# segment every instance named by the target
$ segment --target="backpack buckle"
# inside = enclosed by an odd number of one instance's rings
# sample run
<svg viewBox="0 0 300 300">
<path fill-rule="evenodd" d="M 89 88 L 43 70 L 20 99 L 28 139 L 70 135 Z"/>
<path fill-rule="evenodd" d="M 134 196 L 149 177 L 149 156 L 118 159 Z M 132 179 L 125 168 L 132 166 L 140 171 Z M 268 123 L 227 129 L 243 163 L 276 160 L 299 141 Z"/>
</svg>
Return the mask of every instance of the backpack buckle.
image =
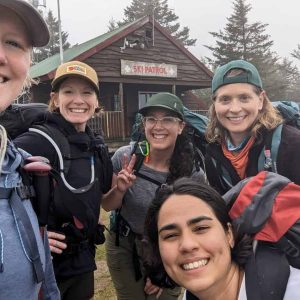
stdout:
<svg viewBox="0 0 300 300">
<path fill-rule="evenodd" d="M 272 169 L 272 164 L 271 151 L 269 149 L 265 149 L 267 150 L 264 150 L 265 157 L 264 168 L 266 170 L 270 169 L 271 167 Z"/>
<path fill-rule="evenodd" d="M 131 230 L 129 226 L 124 224 L 121 229 L 121 235 L 124 237 L 128 237 L 130 233 Z"/>
<path fill-rule="evenodd" d="M 16 187 L 17 194 L 18 194 L 22 201 L 23 200 L 27 199 L 37 196 L 35 195 L 35 191 L 33 187 L 34 186 L 18 186 L 20 187 Z"/>
</svg>

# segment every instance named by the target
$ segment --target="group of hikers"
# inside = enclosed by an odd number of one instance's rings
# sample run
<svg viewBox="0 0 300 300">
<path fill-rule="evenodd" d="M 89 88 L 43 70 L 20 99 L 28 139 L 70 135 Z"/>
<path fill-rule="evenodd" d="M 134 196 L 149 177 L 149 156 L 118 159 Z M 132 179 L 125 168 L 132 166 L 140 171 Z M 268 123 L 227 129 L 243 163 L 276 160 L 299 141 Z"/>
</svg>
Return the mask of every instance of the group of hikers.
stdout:
<svg viewBox="0 0 300 300">
<path fill-rule="evenodd" d="M 288 124 L 266 95 L 258 70 L 253 64 L 243 60 L 234 60 L 216 69 L 212 82 L 212 100 L 205 136 L 206 147 L 201 168 L 195 165 L 195 150 L 187 129 L 183 103 L 176 95 L 163 92 L 153 95 L 139 112 L 142 116 L 141 131 L 144 139 L 119 148 L 110 158 L 102 137 L 93 133 L 87 123 L 99 110 L 99 81 L 96 71 L 86 63 L 71 61 L 58 66 L 53 80 L 48 109 L 32 128 L 12 140 L 4 127 L 0 124 L 0 299 L 49 299 L 82 300 L 94 298 L 95 246 L 105 241 L 100 218 L 100 207 L 111 212 L 110 226 L 105 243 L 108 267 L 118 298 L 122 300 L 158 299 L 245 300 L 289 300 L 300 299 L 300 235 L 298 225 L 300 217 L 300 155 L 300 130 Z M 46 23 L 37 11 L 25 0 L 0 0 L 0 112 L 4 112 L 32 83 L 29 73 L 33 47 L 44 47 L 49 41 L 50 35 Z M 137 148 L 144 155 L 141 161 L 136 152 Z"/>
</svg>

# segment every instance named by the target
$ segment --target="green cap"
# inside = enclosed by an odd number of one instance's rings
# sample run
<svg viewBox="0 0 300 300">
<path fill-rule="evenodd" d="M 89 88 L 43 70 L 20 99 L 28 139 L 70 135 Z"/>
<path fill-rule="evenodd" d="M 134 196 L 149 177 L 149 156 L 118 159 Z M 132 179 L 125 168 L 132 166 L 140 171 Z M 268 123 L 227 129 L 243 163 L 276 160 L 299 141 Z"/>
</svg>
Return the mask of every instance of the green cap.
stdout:
<svg viewBox="0 0 300 300">
<path fill-rule="evenodd" d="M 174 112 L 182 119 L 184 118 L 183 105 L 182 101 L 175 95 L 170 93 L 165 92 L 161 92 L 154 95 L 149 99 L 144 107 L 139 110 L 139 114 L 140 112 L 144 116 L 150 108 L 163 108 L 170 111 Z"/>
<path fill-rule="evenodd" d="M 212 94 L 220 87 L 224 85 L 236 83 L 248 83 L 256 86 L 262 89 L 262 82 L 258 71 L 254 65 L 246 61 L 242 60 L 234 60 L 218 68 L 215 73 L 212 82 Z M 233 69 L 241 69 L 247 72 L 244 74 L 232 77 L 226 77 L 227 73 Z"/>
</svg>

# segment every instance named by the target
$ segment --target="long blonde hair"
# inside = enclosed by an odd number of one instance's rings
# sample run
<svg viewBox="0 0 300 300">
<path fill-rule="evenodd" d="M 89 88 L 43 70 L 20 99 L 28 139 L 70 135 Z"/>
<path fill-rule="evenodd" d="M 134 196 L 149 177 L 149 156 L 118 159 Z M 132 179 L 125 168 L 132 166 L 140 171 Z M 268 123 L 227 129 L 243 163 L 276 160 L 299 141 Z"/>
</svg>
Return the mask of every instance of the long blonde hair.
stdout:
<svg viewBox="0 0 300 300">
<path fill-rule="evenodd" d="M 274 107 L 264 91 L 256 86 L 252 85 L 255 93 L 259 96 L 261 95 L 263 98 L 263 107 L 259 112 L 256 120 L 253 124 L 250 132 L 251 136 L 257 137 L 258 133 L 262 127 L 268 129 L 266 130 L 271 130 L 275 128 L 284 121 L 283 120 L 278 110 Z M 216 93 L 214 93 L 212 97 L 213 102 L 210 107 L 208 112 L 209 116 L 209 122 L 206 131 L 206 138 L 209 143 L 213 143 L 216 142 L 221 144 L 225 139 L 227 131 L 220 123 L 216 115 L 215 108 L 215 103 Z"/>
</svg>

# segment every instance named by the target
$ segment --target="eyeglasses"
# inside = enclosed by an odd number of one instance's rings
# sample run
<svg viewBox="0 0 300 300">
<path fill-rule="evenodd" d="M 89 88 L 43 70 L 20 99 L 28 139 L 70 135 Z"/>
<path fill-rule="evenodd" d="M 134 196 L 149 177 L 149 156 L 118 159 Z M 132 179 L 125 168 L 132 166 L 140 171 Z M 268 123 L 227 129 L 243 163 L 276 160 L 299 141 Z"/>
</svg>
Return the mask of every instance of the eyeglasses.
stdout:
<svg viewBox="0 0 300 300">
<path fill-rule="evenodd" d="M 155 126 L 158 123 L 156 122 L 160 122 L 161 126 L 167 129 L 173 127 L 175 123 L 183 121 L 177 117 L 167 116 L 160 118 L 156 118 L 152 116 L 148 116 L 143 118 L 144 125 L 151 128 Z"/>
</svg>

